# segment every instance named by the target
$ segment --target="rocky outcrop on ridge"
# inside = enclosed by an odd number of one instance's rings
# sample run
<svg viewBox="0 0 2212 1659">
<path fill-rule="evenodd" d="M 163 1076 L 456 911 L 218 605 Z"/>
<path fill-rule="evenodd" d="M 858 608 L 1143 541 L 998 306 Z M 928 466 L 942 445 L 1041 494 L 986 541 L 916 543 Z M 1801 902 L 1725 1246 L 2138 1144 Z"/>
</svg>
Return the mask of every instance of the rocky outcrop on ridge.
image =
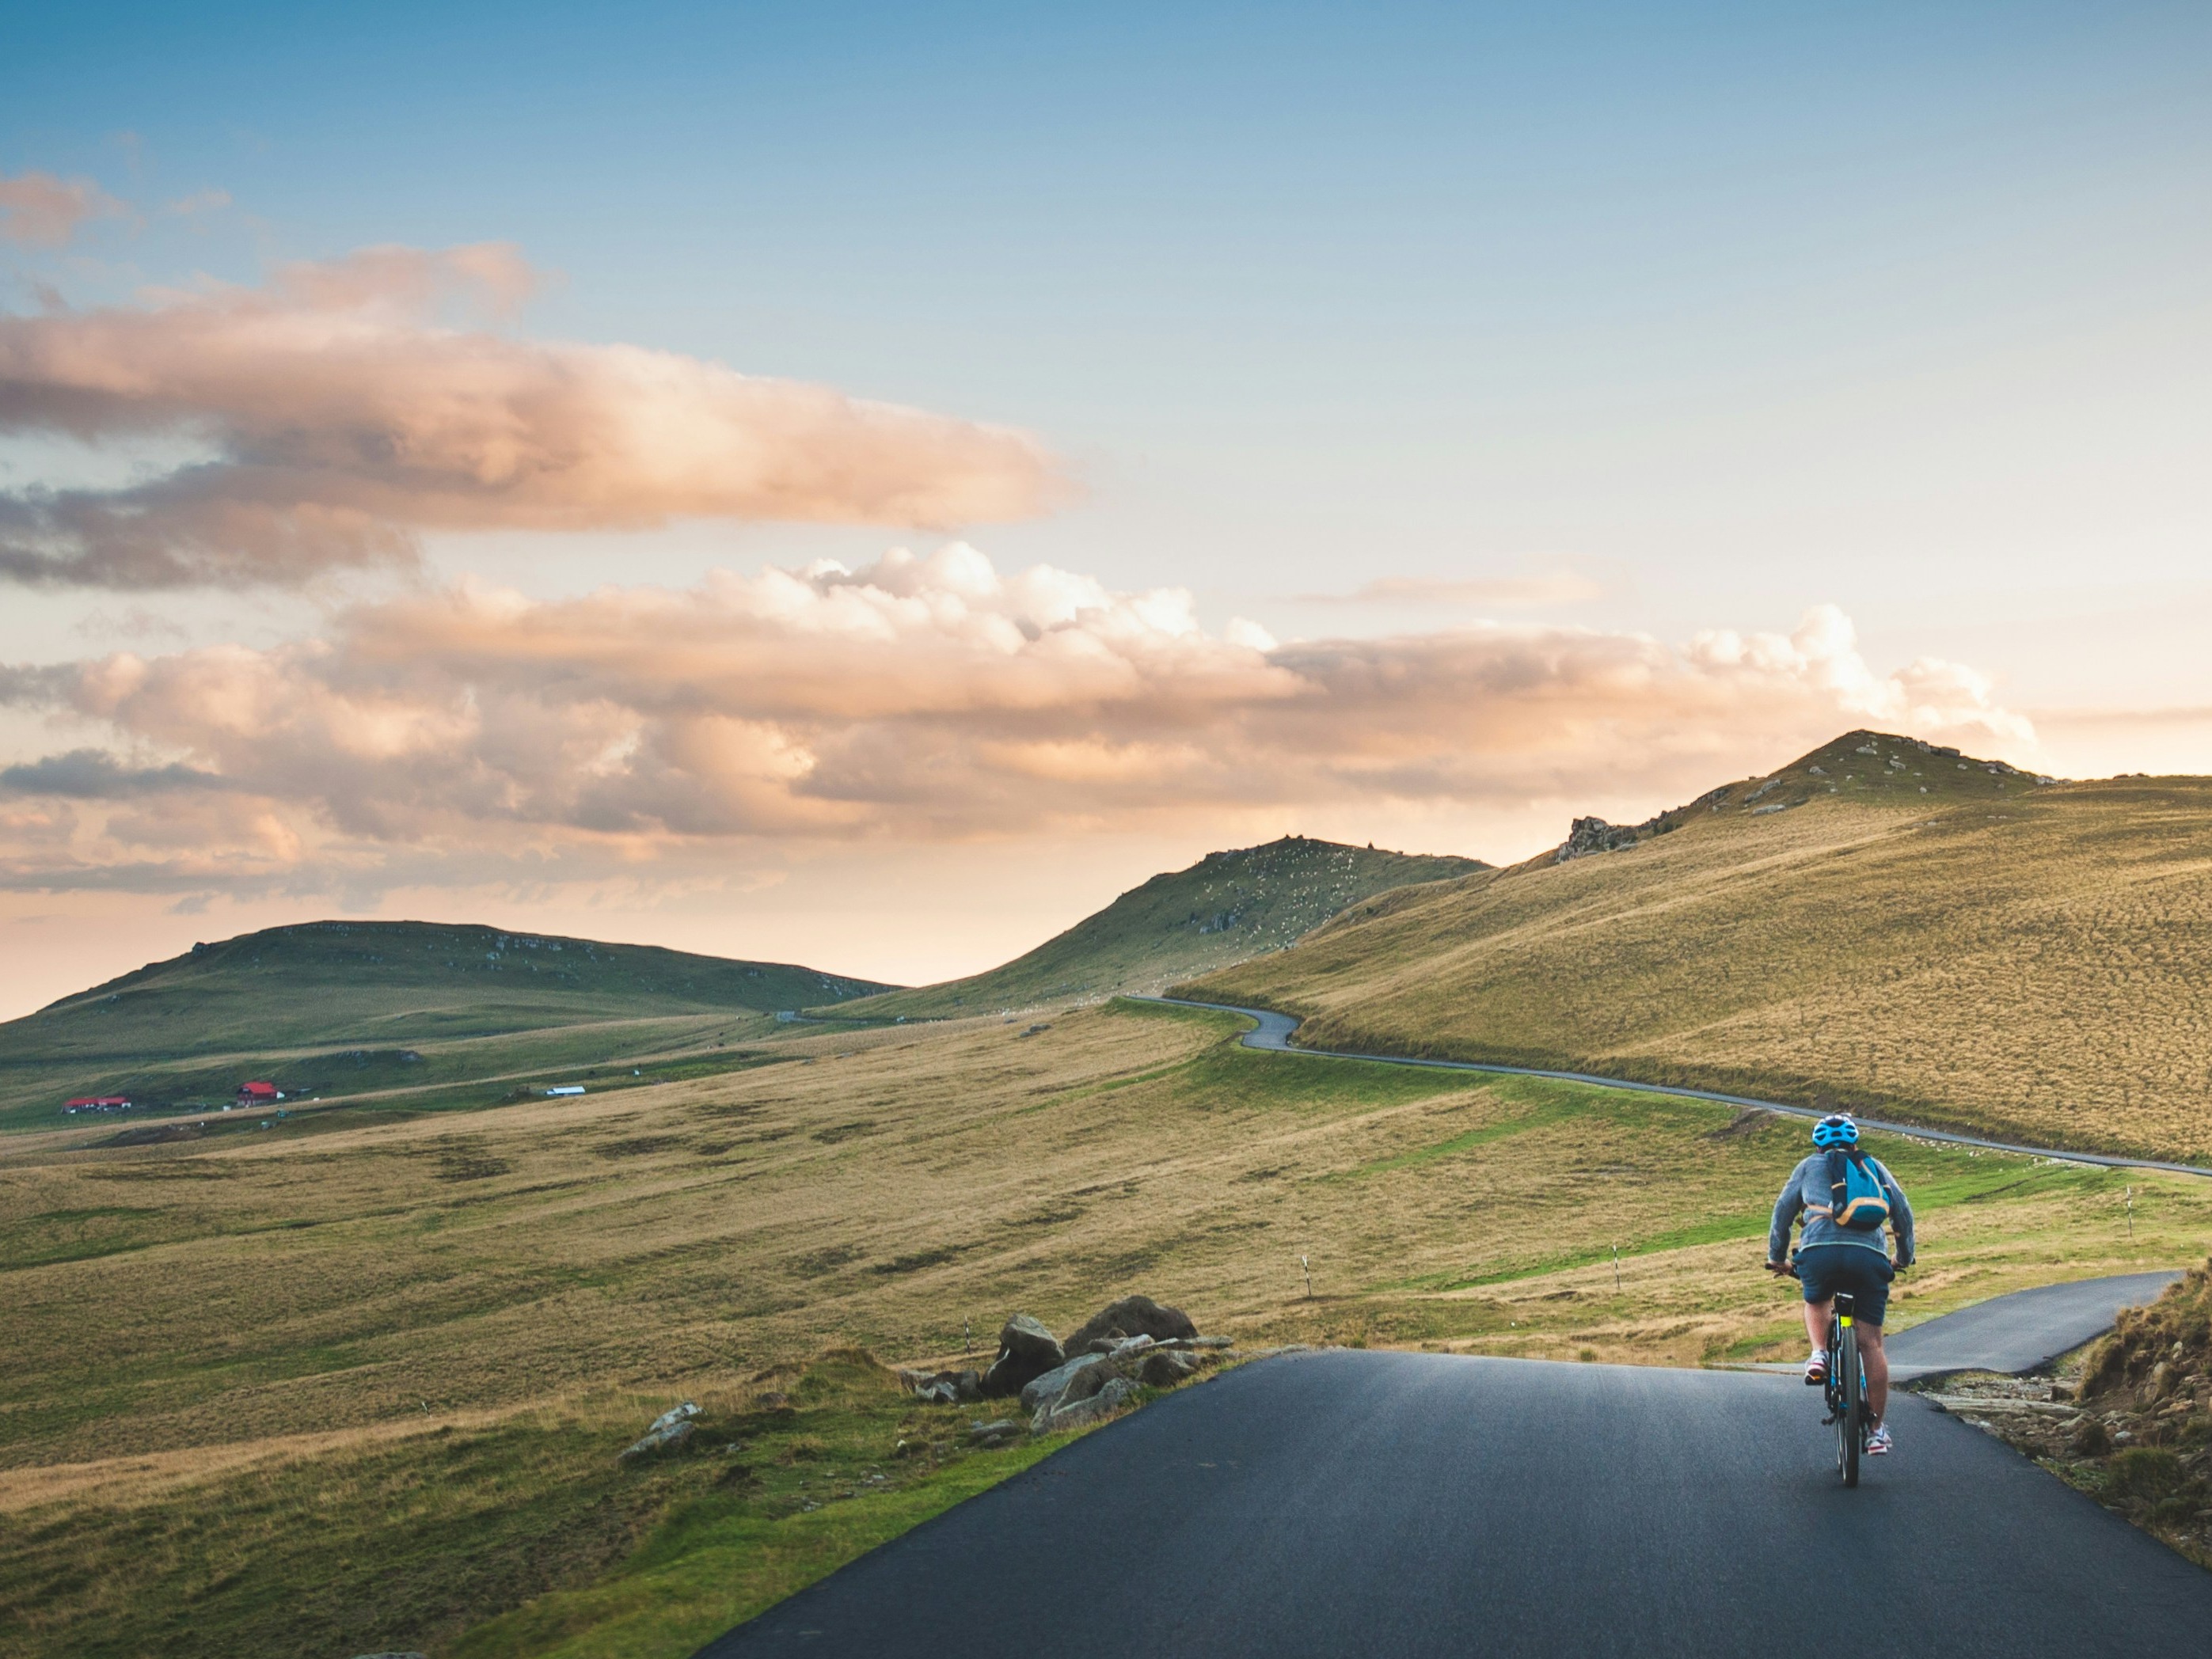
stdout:
<svg viewBox="0 0 2212 1659">
<path fill-rule="evenodd" d="M 1921 738 L 1859 729 L 1844 734 L 1768 775 L 1721 786 L 1634 825 L 1616 825 L 1595 817 L 1574 818 L 1568 837 L 1549 856 L 1553 865 L 1630 848 L 1720 813 L 1767 817 L 1830 797 L 1932 807 L 1969 800 L 2002 800 L 2057 781 L 2049 776 L 2027 772 L 2006 762 L 1979 758 Z"/>
<path fill-rule="evenodd" d="M 1553 862 L 1561 863 L 1594 854 L 1609 852 L 1634 844 L 1639 837 L 1638 827 L 1613 826 L 1605 820 L 1593 816 L 1573 818 L 1569 837 L 1556 851 Z"/>
</svg>

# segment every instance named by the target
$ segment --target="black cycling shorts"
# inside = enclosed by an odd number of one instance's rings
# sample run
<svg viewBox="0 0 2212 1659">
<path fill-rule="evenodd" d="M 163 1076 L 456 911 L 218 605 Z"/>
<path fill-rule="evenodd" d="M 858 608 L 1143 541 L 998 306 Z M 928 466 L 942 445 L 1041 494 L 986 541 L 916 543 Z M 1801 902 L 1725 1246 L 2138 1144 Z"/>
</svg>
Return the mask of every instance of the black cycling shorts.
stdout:
<svg viewBox="0 0 2212 1659">
<path fill-rule="evenodd" d="M 1895 1272 L 1886 1253 L 1878 1249 L 1857 1245 L 1829 1243 L 1801 1248 L 1795 1257 L 1804 1298 L 1808 1303 L 1822 1303 L 1840 1291 L 1855 1297 L 1856 1317 L 1877 1328 L 1883 1325 L 1890 1282 Z"/>
</svg>

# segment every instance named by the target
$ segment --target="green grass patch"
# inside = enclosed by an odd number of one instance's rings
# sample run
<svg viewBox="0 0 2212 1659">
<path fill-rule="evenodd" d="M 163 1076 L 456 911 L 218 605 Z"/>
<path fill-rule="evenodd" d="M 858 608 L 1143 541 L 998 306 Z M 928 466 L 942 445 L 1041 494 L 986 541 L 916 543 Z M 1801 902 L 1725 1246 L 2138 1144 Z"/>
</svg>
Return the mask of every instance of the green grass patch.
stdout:
<svg viewBox="0 0 2212 1659">
<path fill-rule="evenodd" d="M 1167 1020 L 1209 1027 L 1223 1036 L 1235 1036 L 1257 1027 L 1249 1017 L 1218 1009 L 1184 1006 L 1127 996 L 1115 996 L 1105 1006 L 1106 1012 L 1120 1017 L 1139 1019 Z"/>
<path fill-rule="evenodd" d="M 1341 1060 L 1249 1049 L 1237 1044 L 1222 1044 L 1202 1052 L 1167 1078 L 1164 1104 L 1185 1110 L 1252 1109 L 1341 1115 L 1409 1103 L 1479 1087 L 1478 1081 L 1382 1063 Z"/>
<path fill-rule="evenodd" d="M 561 1578 L 601 1570 L 623 1553 L 679 1484 L 655 1475 L 636 1480 L 614 1467 L 605 1431 L 583 1420 L 535 1419 L 477 1431 L 454 1431 L 216 1478 L 191 1486 L 184 1501 L 124 1501 L 8 1516 L 8 1547 L 0 1553 L 0 1655 L 82 1659 L 232 1659 L 240 1655 L 305 1659 L 436 1645 L 489 1605 L 514 1605 Z"/>
<path fill-rule="evenodd" d="M 870 1550 L 1045 1457 L 1066 1435 L 987 1452 L 964 1449 L 966 1421 L 991 1414 L 994 1407 L 920 1407 L 866 1356 L 845 1352 L 819 1362 L 792 1391 L 789 1411 L 763 1413 L 738 1424 L 744 1448 L 706 1492 L 674 1505 L 632 1555 L 593 1583 L 550 1594 L 474 1630 L 446 1650 L 446 1659 L 622 1659 L 686 1653 Z"/>
<path fill-rule="evenodd" d="M 635 1468 L 616 1455 L 664 1401 L 602 1395 L 568 1410 L 532 1412 L 486 1428 L 449 1428 L 200 1481 L 182 1502 L 120 1499 L 9 1515 L 0 1559 L 0 1655 L 8 1659 L 319 1659 L 364 1651 L 428 1650 L 450 1659 L 516 1656 L 678 1656 L 918 1522 L 1036 1462 L 1066 1436 L 988 1452 L 969 1449 L 964 1428 L 979 1409 L 921 1407 L 865 1353 L 830 1354 L 787 1384 L 789 1405 L 763 1403 L 755 1387 L 702 1395 L 701 1426 L 684 1451 Z"/>
</svg>

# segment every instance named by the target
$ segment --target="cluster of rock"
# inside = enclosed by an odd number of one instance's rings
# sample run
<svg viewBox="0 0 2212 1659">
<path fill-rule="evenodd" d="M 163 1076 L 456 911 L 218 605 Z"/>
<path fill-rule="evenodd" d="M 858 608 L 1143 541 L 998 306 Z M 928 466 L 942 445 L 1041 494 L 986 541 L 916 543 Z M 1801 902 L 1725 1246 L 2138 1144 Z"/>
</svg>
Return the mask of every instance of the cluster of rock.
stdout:
<svg viewBox="0 0 2212 1659">
<path fill-rule="evenodd" d="M 1032 1433 L 1054 1432 L 1098 1420 L 1126 1403 L 1139 1387 L 1169 1388 L 1223 1356 L 1231 1339 L 1201 1336 L 1187 1314 L 1139 1295 L 1117 1300 L 1061 1341 L 1037 1320 L 1018 1313 L 1001 1329 L 998 1354 L 988 1370 L 900 1371 L 901 1380 L 921 1399 L 945 1405 L 1018 1395 Z M 972 1436 L 981 1444 L 1001 1444 L 1021 1431 L 1012 1419 L 976 1425 Z"/>
</svg>

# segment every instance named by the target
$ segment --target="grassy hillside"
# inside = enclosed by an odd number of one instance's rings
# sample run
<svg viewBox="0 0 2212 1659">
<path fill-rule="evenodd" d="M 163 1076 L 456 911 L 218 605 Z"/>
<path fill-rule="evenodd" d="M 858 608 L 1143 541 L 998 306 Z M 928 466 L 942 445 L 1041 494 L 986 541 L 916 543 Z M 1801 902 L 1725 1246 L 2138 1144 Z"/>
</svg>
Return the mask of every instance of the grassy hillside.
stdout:
<svg viewBox="0 0 2212 1659">
<path fill-rule="evenodd" d="M 575 1064 L 626 1043 L 669 1057 L 613 1093 L 389 1112 L 374 1095 L 261 1127 L 219 1116 L 186 1139 L 119 1143 L 112 1124 L 46 1128 L 0 1141 L 0 1659 L 180 1659 L 419 1650 L 463 1659 L 668 1659 L 1048 1449 L 970 1449 L 971 1408 L 921 1406 L 867 1360 L 951 1361 L 1018 1309 L 1065 1331 L 1115 1295 L 1143 1290 L 1245 1341 L 1397 1342 L 1462 1352 L 1673 1363 L 1792 1356 L 1802 1336 L 1790 1291 L 1756 1268 L 1771 1195 L 1804 1147 L 1805 1125 L 1756 1112 L 1540 1079 L 1478 1077 L 1242 1050 L 1235 1018 L 1118 1000 L 1041 1018 L 783 1030 L 715 988 L 586 952 L 509 950 L 478 969 L 458 951 L 329 965 L 324 991 L 362 1054 L 392 1054 L 425 1011 L 454 1022 L 405 1066 L 477 1066 L 563 1044 Z M 1748 1073 L 1786 1057 L 1791 997 L 1840 1026 L 1872 1008 L 1878 1071 L 1936 1113 L 1982 1114 L 1954 1085 L 2023 1050 L 2008 1020 L 2067 1018 L 2180 1075 L 2202 950 L 2211 786 L 2191 781 L 2056 786 L 1864 738 L 1636 827 L 1579 837 L 1620 848 L 1370 895 L 1308 941 L 1221 976 L 1279 970 L 1358 1013 L 1401 1017 L 1437 981 L 1437 1019 L 1479 1006 L 1484 1031 L 1735 1042 L 1733 1021 L 1767 1022 L 1730 1063 Z M 1921 1261 L 1893 1304 L 1899 1326 L 2022 1285 L 2194 1261 L 2212 1224 L 2212 1182 L 1875 1138 L 1919 1213 Z M 295 970 L 205 1003 L 211 1046 L 272 1030 L 314 1055 L 316 948 L 397 956 L 350 933 L 296 939 Z M 703 1405 L 706 1452 L 635 1468 L 614 1458 L 655 1413 L 686 1398 Z M 102 999 L 138 975 L 72 1000 L 70 1031 L 98 1031 Z M 2000 988 L 1981 962 L 2006 950 L 2028 965 Z M 147 1027 L 192 1037 L 190 999 Z M 1698 1065 L 1635 1052 L 1623 1067 Z"/>
<path fill-rule="evenodd" d="M 2212 779 L 2168 778 L 2057 784 L 1884 734 L 1854 732 L 1766 778 L 1738 781 L 1626 834 L 1580 833 L 1583 846 L 1626 838 L 1620 849 L 1541 860 L 1358 905 L 1296 949 L 1207 976 L 1203 995 L 1268 1005 L 1307 1017 L 1301 1038 L 1317 1044 L 1566 1067 L 1881 1109 L 1928 1122 L 1991 1128 L 2047 1144 L 2212 1158 Z"/>
<path fill-rule="evenodd" d="M 877 996 L 839 1009 L 840 1014 L 918 1017 L 995 1012 L 1127 992 L 1155 993 L 1178 980 L 1284 947 L 1351 905 L 1386 890 L 1462 876 L 1486 868 L 1480 861 L 1453 856 L 1413 855 L 1291 836 L 1255 848 L 1212 854 L 1188 869 L 1157 876 L 1037 948 L 988 972 L 958 981 Z"/>
<path fill-rule="evenodd" d="M 70 1095 L 130 1092 L 159 1103 L 225 1097 L 248 1075 L 325 1093 L 398 1089 L 653 1055 L 760 1031 L 774 1011 L 835 1001 L 885 988 L 796 966 L 728 960 L 653 948 L 432 923 L 328 921 L 271 929 L 193 948 L 0 1026 L 0 1124 L 44 1123 Z"/>
<path fill-rule="evenodd" d="M 860 1345 L 890 1360 L 955 1356 L 1018 1308 L 1064 1331 L 1121 1292 L 1143 1289 L 1245 1340 L 1395 1341 L 1499 1354 L 1684 1361 L 1790 1354 L 1802 1338 L 1790 1295 L 1755 1267 L 1771 1195 L 1803 1147 L 1803 1124 L 1607 1090 L 1261 1054 L 1233 1047 L 1234 1018 L 1116 1003 L 1030 1025 L 980 1020 L 795 1037 L 779 1065 L 618 1094 L 404 1121 L 336 1114 L 175 1146 L 95 1147 L 96 1131 L 13 1137 L 0 1151 L 0 1655 L 9 1659 L 228 1659 L 418 1650 L 471 1659 L 681 1659 L 715 1631 L 1034 1454 L 963 1452 L 971 1408 L 926 1407 L 870 1391 L 865 1368 L 842 1360 L 811 1385 L 786 1379 L 823 1349 Z M 2212 1182 L 2065 1167 L 1880 1138 L 1921 1213 L 1921 1268 L 1899 1284 L 1900 1322 L 2023 1284 L 2192 1260 L 2212 1219 Z M 746 1449 L 629 1469 L 613 1457 L 653 1413 L 690 1398 Z"/>
</svg>

